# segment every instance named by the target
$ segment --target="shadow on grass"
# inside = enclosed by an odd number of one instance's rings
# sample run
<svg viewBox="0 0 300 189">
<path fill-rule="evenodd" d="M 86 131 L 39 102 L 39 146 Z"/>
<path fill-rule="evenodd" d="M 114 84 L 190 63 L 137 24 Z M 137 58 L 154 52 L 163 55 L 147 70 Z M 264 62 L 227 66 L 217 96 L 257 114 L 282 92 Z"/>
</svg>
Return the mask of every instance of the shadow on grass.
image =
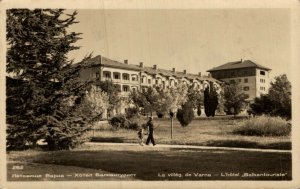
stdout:
<svg viewBox="0 0 300 189">
<path fill-rule="evenodd" d="M 249 119 L 249 116 L 247 115 L 240 115 L 235 117 L 232 115 L 217 115 L 214 117 L 197 117 L 193 119 L 198 120 L 240 120 Z"/>
<path fill-rule="evenodd" d="M 92 137 L 91 140 L 91 142 L 102 142 L 117 143 L 124 143 L 125 138 L 123 137 Z"/>
<path fill-rule="evenodd" d="M 209 141 L 201 143 L 192 143 L 189 145 L 202 146 L 207 146 L 222 147 L 226 147 L 245 148 L 249 148 L 266 149 L 285 150 L 291 150 L 292 146 L 291 142 L 279 142 L 275 143 L 263 144 L 257 142 L 238 140 L 215 140 L 213 141 Z M 134 142 L 131 140 L 127 139 L 123 137 L 93 137 L 90 142 L 102 142 L 117 143 Z"/>
<path fill-rule="evenodd" d="M 291 142 L 280 142 L 276 143 L 262 144 L 255 142 L 250 141 L 234 140 L 218 140 L 214 141 L 210 141 L 204 144 L 207 146 L 227 147 L 250 148 L 267 149 L 286 150 L 291 150 L 292 147 Z"/>
<path fill-rule="evenodd" d="M 19 156 L 13 160 L 43 164 L 50 164 L 69 166 L 74 166 L 91 169 L 107 171 L 107 172 L 121 174 L 136 174 L 136 179 L 145 180 L 291 180 L 291 153 L 273 153 L 234 151 L 210 150 L 198 150 L 180 149 L 164 150 L 157 148 L 139 148 L 138 152 L 131 149 L 120 150 L 120 148 L 114 147 L 108 147 L 97 151 L 69 151 L 41 152 L 37 154 L 28 156 Z M 245 173 L 252 173 L 259 174 L 264 173 L 268 174 L 281 173 L 286 176 L 263 176 L 241 177 Z M 233 173 L 240 173 L 240 176 L 228 177 L 222 175 L 222 173 Z M 184 175 L 189 172 L 191 176 L 187 177 Z M 8 174 L 12 174 L 12 170 L 8 170 Z M 44 172 L 47 173 L 47 168 Z"/>
</svg>

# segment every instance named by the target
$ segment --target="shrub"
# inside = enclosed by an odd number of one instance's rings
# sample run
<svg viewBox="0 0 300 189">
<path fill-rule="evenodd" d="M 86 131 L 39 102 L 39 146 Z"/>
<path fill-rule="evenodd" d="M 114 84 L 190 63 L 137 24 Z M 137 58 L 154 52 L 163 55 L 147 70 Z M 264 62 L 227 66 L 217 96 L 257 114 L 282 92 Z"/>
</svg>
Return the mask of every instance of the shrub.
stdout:
<svg viewBox="0 0 300 189">
<path fill-rule="evenodd" d="M 138 116 L 132 117 L 131 119 L 127 119 L 125 115 L 118 115 L 114 117 L 113 117 L 109 122 L 112 127 L 116 129 L 120 128 L 127 129 L 137 130 L 141 124 L 140 119 Z"/>
<path fill-rule="evenodd" d="M 137 116 L 133 117 L 129 120 L 129 122 L 128 129 L 137 130 L 138 130 L 142 123 L 141 122 L 140 118 Z"/>
<path fill-rule="evenodd" d="M 113 126 L 111 127 L 118 128 L 128 128 L 129 126 L 129 122 L 124 115 L 118 115 L 114 117 L 108 122 Z"/>
<path fill-rule="evenodd" d="M 181 126 L 185 127 L 186 126 L 190 123 L 191 123 L 194 117 L 194 112 L 192 104 L 189 102 L 185 103 L 182 107 L 182 109 L 179 109 L 177 112 L 176 116 L 181 125 Z"/>
<path fill-rule="evenodd" d="M 237 128 L 234 132 L 235 133 L 243 135 L 256 136 L 286 136 L 290 135 L 291 129 L 291 125 L 285 120 L 279 117 L 261 116 L 257 117 L 251 118 L 250 119 L 243 122 L 241 127 Z"/>
<path fill-rule="evenodd" d="M 164 114 L 160 112 L 156 112 L 158 118 L 163 118 Z"/>
<path fill-rule="evenodd" d="M 129 119 L 133 118 L 134 117 L 139 115 L 139 109 L 136 107 L 129 107 L 131 108 L 127 108 L 125 114 L 126 114 L 126 118 Z"/>
<path fill-rule="evenodd" d="M 201 106 L 198 106 L 197 111 L 197 115 L 200 116 L 201 114 Z"/>
</svg>

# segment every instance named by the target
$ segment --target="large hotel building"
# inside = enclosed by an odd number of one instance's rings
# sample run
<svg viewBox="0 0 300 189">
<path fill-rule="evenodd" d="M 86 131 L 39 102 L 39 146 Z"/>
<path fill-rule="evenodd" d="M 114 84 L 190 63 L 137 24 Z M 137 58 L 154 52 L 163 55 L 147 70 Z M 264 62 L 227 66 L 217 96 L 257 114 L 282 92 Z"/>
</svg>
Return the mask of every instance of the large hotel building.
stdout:
<svg viewBox="0 0 300 189">
<path fill-rule="evenodd" d="M 271 69 L 263 66 L 259 64 L 255 63 L 250 60 L 242 60 L 234 62 L 230 62 L 208 70 L 213 78 L 220 80 L 226 82 L 224 83 L 238 82 L 242 88 L 244 93 L 248 96 L 248 102 L 252 103 L 255 97 L 260 97 L 260 95 L 268 93 L 270 83 L 269 74 Z"/>
<path fill-rule="evenodd" d="M 142 62 L 137 65 L 133 64 L 129 64 L 128 60 L 124 60 L 124 62 L 115 61 L 100 55 L 82 62 L 82 68 L 80 72 L 80 79 L 85 80 L 101 81 L 110 80 L 115 84 L 120 86 L 121 91 L 120 95 L 124 97 L 128 97 L 131 91 L 142 90 L 148 87 L 159 86 L 164 88 L 175 87 L 180 84 L 192 85 L 195 89 L 204 90 L 209 83 L 213 83 L 213 85 L 217 90 L 221 90 L 221 83 L 239 82 L 245 92 L 248 96 L 248 102 L 251 103 L 255 97 L 257 97 L 268 92 L 269 84 L 269 73 L 270 69 L 248 60 L 243 61 L 231 62 L 225 64 L 208 70 L 208 76 L 202 75 L 201 72 L 195 74 L 187 73 L 186 69 L 181 72 L 177 71 L 176 68 L 172 68 L 172 70 L 162 69 L 155 65 L 151 67 L 147 66 Z M 124 113 L 125 107 L 119 107 L 121 108 L 114 113 Z"/>
</svg>

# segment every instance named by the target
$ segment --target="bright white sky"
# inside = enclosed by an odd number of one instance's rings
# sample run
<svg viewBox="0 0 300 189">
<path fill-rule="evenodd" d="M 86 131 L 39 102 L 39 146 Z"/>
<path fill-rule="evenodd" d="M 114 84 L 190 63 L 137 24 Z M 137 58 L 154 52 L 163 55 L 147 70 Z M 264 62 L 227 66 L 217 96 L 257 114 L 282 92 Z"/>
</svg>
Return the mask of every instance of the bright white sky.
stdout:
<svg viewBox="0 0 300 189">
<path fill-rule="evenodd" d="M 101 55 L 115 60 L 122 61 L 127 58 L 131 64 L 138 64 L 142 61 L 145 65 L 150 66 L 157 64 L 159 68 L 170 69 L 174 67 L 179 71 L 185 69 L 191 73 L 196 73 L 201 72 L 207 74 L 206 70 L 218 66 L 227 62 L 243 59 L 249 59 L 272 69 L 271 73 L 271 77 L 281 74 L 285 74 L 290 75 L 290 64 L 291 59 L 290 54 L 291 48 L 290 33 L 291 29 L 290 16 L 288 9 L 214 9 L 182 10 L 167 10 L 78 10 L 77 20 L 81 22 L 71 27 L 69 31 L 82 32 L 82 40 L 78 41 L 77 45 L 82 46 L 80 50 L 73 51 L 68 56 L 78 62 L 87 54 L 93 52 L 94 56 Z"/>
</svg>

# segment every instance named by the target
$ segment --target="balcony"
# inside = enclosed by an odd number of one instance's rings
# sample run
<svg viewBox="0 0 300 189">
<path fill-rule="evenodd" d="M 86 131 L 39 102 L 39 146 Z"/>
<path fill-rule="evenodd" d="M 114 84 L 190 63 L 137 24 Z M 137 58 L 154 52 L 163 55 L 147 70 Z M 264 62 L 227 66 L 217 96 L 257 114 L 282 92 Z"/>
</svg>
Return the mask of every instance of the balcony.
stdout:
<svg viewBox="0 0 300 189">
<path fill-rule="evenodd" d="M 113 79 L 111 80 L 115 83 L 121 83 L 121 79 Z"/>
<path fill-rule="evenodd" d="M 102 77 L 102 81 L 112 81 L 112 79 L 110 78 Z"/>
<path fill-rule="evenodd" d="M 135 84 L 139 84 L 139 81 L 135 80 L 134 81 L 132 80 L 131 79 L 130 83 Z"/>
<path fill-rule="evenodd" d="M 129 91 L 122 91 L 121 93 L 120 91 L 120 96 L 123 97 L 129 97 L 130 93 Z"/>
</svg>

